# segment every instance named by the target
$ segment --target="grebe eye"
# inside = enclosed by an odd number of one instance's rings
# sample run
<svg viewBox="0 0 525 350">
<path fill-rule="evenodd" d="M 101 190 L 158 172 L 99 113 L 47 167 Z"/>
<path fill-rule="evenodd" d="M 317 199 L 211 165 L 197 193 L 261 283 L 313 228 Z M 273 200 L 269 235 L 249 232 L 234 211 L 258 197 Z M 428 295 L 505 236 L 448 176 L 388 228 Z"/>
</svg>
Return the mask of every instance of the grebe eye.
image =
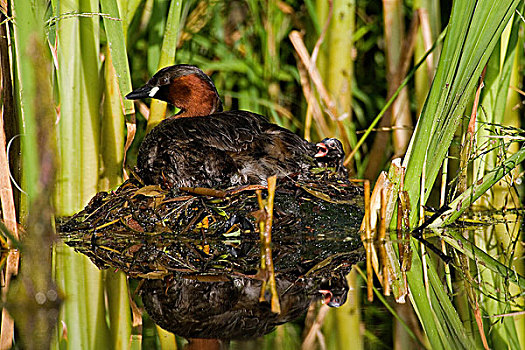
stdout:
<svg viewBox="0 0 525 350">
<path fill-rule="evenodd" d="M 170 81 L 168 77 L 164 77 L 160 79 L 160 84 L 165 85 L 165 84 L 169 84 Z"/>
</svg>

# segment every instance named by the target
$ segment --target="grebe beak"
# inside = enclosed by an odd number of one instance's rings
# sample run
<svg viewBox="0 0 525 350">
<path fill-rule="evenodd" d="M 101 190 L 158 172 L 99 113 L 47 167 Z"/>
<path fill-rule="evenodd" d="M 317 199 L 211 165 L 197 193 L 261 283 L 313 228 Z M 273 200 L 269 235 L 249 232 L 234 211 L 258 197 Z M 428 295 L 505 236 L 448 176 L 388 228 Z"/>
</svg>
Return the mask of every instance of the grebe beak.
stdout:
<svg viewBox="0 0 525 350">
<path fill-rule="evenodd" d="M 147 84 L 131 92 L 125 96 L 125 98 L 131 100 L 147 98 L 153 98 L 160 88 L 157 86 L 152 86 Z"/>
</svg>

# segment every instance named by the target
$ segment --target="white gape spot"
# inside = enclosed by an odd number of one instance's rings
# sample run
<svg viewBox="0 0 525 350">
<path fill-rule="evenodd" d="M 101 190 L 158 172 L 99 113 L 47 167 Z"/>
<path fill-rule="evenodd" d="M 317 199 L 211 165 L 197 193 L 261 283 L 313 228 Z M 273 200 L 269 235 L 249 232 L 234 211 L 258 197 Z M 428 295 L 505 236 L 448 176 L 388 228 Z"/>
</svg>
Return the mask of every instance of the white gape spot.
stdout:
<svg viewBox="0 0 525 350">
<path fill-rule="evenodd" d="M 157 92 L 158 92 L 160 88 L 156 86 L 154 87 L 153 87 L 150 91 L 148 95 L 150 97 L 154 97 Z"/>
</svg>

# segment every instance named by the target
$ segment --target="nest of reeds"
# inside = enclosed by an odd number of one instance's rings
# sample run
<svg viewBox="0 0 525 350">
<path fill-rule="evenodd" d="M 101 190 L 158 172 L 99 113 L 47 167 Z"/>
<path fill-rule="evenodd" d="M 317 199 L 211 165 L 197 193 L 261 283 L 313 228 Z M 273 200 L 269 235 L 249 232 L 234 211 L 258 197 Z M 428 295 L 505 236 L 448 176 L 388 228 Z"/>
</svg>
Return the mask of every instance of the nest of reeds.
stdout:
<svg viewBox="0 0 525 350">
<path fill-rule="evenodd" d="M 98 193 L 83 210 L 72 217 L 61 220 L 58 226 L 59 233 L 66 243 L 87 256 L 100 268 L 112 267 L 120 269 L 131 277 L 152 278 L 163 278 L 167 276 L 231 273 L 243 276 L 256 274 L 260 260 L 259 235 L 257 221 L 261 209 L 256 192 L 252 187 L 225 190 L 203 189 L 166 190 L 158 186 L 143 186 L 136 177 L 125 182 L 114 191 Z M 363 214 L 362 205 L 362 189 L 346 181 L 327 178 L 322 181 L 297 181 L 290 179 L 280 182 L 276 188 L 272 229 L 272 240 L 275 271 L 284 271 L 300 267 L 301 273 L 305 273 L 318 263 L 335 254 L 355 252 L 361 246 L 358 231 Z"/>
</svg>

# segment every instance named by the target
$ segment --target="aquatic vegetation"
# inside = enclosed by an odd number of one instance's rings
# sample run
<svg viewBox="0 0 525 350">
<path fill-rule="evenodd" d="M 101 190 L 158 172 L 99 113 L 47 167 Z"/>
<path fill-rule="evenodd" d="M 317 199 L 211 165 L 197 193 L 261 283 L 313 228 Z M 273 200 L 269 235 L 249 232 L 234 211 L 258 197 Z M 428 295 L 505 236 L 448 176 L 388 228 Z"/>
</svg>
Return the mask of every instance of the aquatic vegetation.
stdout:
<svg viewBox="0 0 525 350">
<path fill-rule="evenodd" d="M 296 346 L 304 340 L 310 347 L 321 341 L 330 349 L 350 343 L 356 347 L 399 344 L 438 348 L 519 348 L 523 346 L 523 290 L 519 222 L 507 221 L 507 229 L 458 229 L 478 216 L 464 216 L 471 207 L 519 211 L 523 136 L 518 117 L 521 109 L 523 56 L 519 49 L 523 39 L 523 3 L 518 0 L 490 1 L 420 1 L 409 6 L 397 2 L 383 8 L 374 1 L 202 1 L 112 0 L 68 2 L 16 0 L 2 8 L 0 51 L 2 70 L 2 100 L 5 142 L 11 146 L 2 159 L 1 179 L 10 186 L 8 160 L 12 174 L 25 194 L 15 189 L 2 191 L 3 247 L 19 248 L 27 258 L 18 265 L 18 250 L 12 249 L 5 261 L 8 281 L 20 266 L 20 277 L 11 284 L 14 291 L 35 291 L 24 300 L 33 302 L 32 315 L 56 314 L 60 299 L 65 301 L 58 318 L 64 321 L 53 334 L 55 347 L 86 348 L 173 347 L 174 337 L 156 341 L 159 331 L 145 318 L 141 328 L 131 325 L 132 314 L 138 320 L 135 304 L 130 306 L 125 275 L 101 271 L 65 245 L 57 244 L 51 265 L 43 248 L 51 244 L 53 216 L 70 216 L 81 211 L 97 192 L 116 188 L 123 183 L 135 161 L 137 148 L 145 133 L 166 115 L 166 105 L 158 102 L 134 104 L 122 98 L 160 68 L 175 63 L 194 63 L 211 75 L 224 98 L 225 109 L 245 109 L 261 114 L 313 141 L 335 136 L 341 140 L 348 156 L 345 163 L 356 177 L 376 181 L 379 170 L 389 170 L 389 190 L 383 201 L 383 218 L 373 241 L 364 244 L 395 265 L 375 263 L 379 277 L 371 287 L 379 287 L 384 280 L 392 283 L 380 290 L 410 290 L 410 307 L 391 306 L 392 299 L 376 294 L 383 302 L 368 303 L 359 293 L 365 284 L 355 271 L 351 273 L 350 290 L 355 294 L 342 309 L 311 308 L 304 323 L 283 325 L 263 339 L 270 346 Z M 407 238 L 414 228 L 426 222 L 432 232 L 421 231 L 423 237 L 453 260 L 447 265 L 416 240 Z M 44 334 L 39 340 L 47 346 L 55 319 L 43 317 L 38 332 L 15 320 L 21 334 Z M 3 311 L 1 346 L 12 344 L 13 324 Z M 18 219 L 27 230 L 22 242 L 16 234 Z M 390 164 L 390 154 L 403 155 L 398 167 Z M 395 243 L 382 251 L 390 229 Z M 395 121 L 403 107 L 404 122 Z M 394 325 L 407 331 L 394 335 Z M 16 155 L 19 142 L 22 156 Z M 435 213 L 432 223 L 426 220 Z"/>
</svg>

